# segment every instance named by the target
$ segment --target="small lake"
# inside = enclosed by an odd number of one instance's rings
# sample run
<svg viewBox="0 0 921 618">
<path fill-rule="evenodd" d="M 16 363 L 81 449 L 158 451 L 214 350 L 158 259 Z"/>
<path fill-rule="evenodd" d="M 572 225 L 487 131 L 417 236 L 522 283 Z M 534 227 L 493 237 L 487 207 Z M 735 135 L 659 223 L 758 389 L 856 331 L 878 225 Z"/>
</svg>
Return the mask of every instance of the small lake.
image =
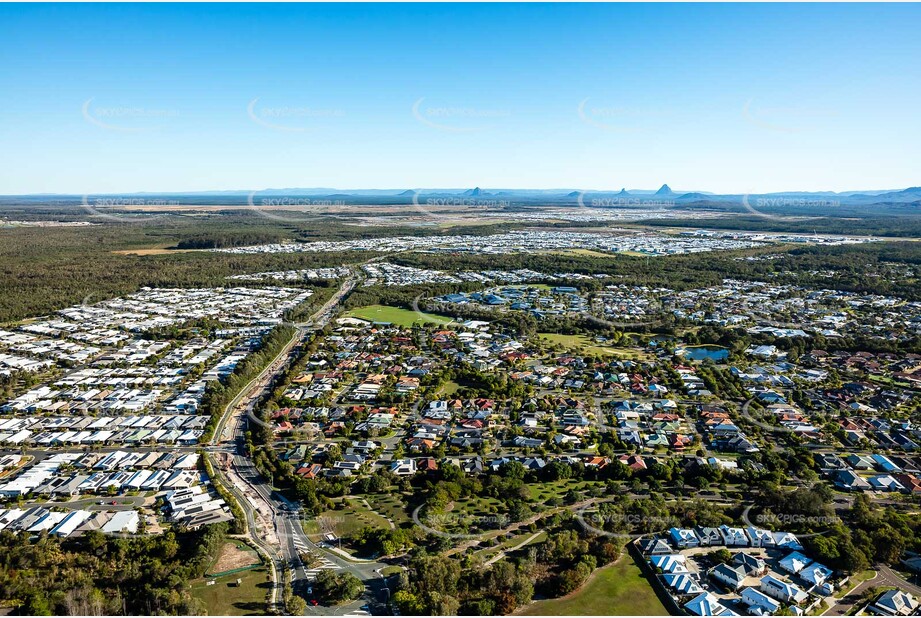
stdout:
<svg viewBox="0 0 921 618">
<path fill-rule="evenodd" d="M 729 349 L 719 346 L 688 346 L 678 350 L 678 354 L 691 360 L 701 361 L 708 359 L 715 361 L 719 361 L 726 360 L 729 355 Z"/>
</svg>

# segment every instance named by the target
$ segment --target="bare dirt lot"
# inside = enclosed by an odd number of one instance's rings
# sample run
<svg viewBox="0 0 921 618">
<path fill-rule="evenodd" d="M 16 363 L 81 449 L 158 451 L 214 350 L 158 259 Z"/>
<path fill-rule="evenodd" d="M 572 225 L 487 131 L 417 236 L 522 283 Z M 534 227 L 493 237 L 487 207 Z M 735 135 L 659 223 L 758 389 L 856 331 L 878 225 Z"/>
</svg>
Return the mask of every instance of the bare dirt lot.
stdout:
<svg viewBox="0 0 921 618">
<path fill-rule="evenodd" d="M 219 573 L 260 563 L 261 562 L 258 554 L 248 546 L 242 543 L 230 541 L 224 545 L 218 558 L 209 570 L 212 573 Z"/>
</svg>

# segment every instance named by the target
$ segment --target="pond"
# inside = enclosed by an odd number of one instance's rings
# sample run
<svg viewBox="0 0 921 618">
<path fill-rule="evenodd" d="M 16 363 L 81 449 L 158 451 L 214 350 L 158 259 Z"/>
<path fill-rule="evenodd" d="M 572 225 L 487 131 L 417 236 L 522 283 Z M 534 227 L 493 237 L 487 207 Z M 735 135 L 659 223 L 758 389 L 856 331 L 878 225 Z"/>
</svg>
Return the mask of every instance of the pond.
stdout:
<svg viewBox="0 0 921 618">
<path fill-rule="evenodd" d="M 729 349 L 719 346 L 706 345 L 702 346 L 690 346 L 679 349 L 677 353 L 682 356 L 691 360 L 701 361 L 708 359 L 715 361 L 722 361 L 727 359 L 729 355 Z"/>
</svg>

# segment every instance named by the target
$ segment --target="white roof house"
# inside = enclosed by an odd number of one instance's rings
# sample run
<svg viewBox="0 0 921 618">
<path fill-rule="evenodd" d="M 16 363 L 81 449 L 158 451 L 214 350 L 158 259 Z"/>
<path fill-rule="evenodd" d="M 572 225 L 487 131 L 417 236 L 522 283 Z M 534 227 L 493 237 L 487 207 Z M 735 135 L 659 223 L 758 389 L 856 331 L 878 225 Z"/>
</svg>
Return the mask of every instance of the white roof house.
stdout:
<svg viewBox="0 0 921 618">
<path fill-rule="evenodd" d="M 808 565 L 813 561 L 799 552 L 793 552 L 780 560 L 779 565 L 783 570 L 793 574 L 798 574 Z"/>
<path fill-rule="evenodd" d="M 905 616 L 917 614 L 919 607 L 919 602 L 910 594 L 900 590 L 890 590 L 881 594 L 868 609 L 876 615 L 889 616 Z"/>
<path fill-rule="evenodd" d="M 719 599 L 709 592 L 704 592 L 687 603 L 683 606 L 693 615 L 700 616 L 717 616 L 724 615 L 727 610 L 719 601 Z"/>
<path fill-rule="evenodd" d="M 813 562 L 800 571 L 799 576 L 804 580 L 815 585 L 820 586 L 824 585 L 830 579 L 833 574 L 832 570 L 817 562 Z"/>
<path fill-rule="evenodd" d="M 730 527 L 724 524 L 719 527 L 719 531 L 725 545 L 730 546 L 749 546 L 749 540 L 742 528 Z"/>
<path fill-rule="evenodd" d="M 679 554 L 671 554 L 665 555 L 653 556 L 650 560 L 650 564 L 654 567 L 659 569 L 664 573 L 689 573 L 686 563 L 686 557 Z"/>
<path fill-rule="evenodd" d="M 670 538 L 675 546 L 683 548 L 688 547 L 697 547 L 699 544 L 699 540 L 693 530 L 689 529 L 681 529 L 674 527 L 669 530 Z"/>
<path fill-rule="evenodd" d="M 757 589 L 749 587 L 742 590 L 741 597 L 743 602 L 750 607 L 750 613 L 757 615 L 773 615 L 780 609 L 781 605 L 778 601 L 766 595 Z"/>
<path fill-rule="evenodd" d="M 116 533 L 136 533 L 140 522 L 137 511 L 118 511 L 102 528 L 102 532 L 107 534 Z"/>
<path fill-rule="evenodd" d="M 663 579 L 666 585 L 675 590 L 677 594 L 686 595 L 699 594 L 703 592 L 703 589 L 693 577 L 688 574 L 679 574 L 672 573 L 663 575 Z"/>
<path fill-rule="evenodd" d="M 798 604 L 804 601 L 808 598 L 808 594 L 804 591 L 794 584 L 784 582 L 770 575 L 766 575 L 760 581 L 760 590 L 771 597 L 783 602 Z"/>
<path fill-rule="evenodd" d="M 744 529 L 750 541 L 751 547 L 773 547 L 775 544 L 774 537 L 770 531 L 752 526 L 748 526 Z"/>
<path fill-rule="evenodd" d="M 69 536 L 75 532 L 79 526 L 92 516 L 91 512 L 83 510 L 76 510 L 69 513 L 52 529 L 49 534 L 64 537 Z"/>
<path fill-rule="evenodd" d="M 775 545 L 779 548 L 794 550 L 801 550 L 803 548 L 795 534 L 787 532 L 774 532 L 773 535 Z"/>
</svg>

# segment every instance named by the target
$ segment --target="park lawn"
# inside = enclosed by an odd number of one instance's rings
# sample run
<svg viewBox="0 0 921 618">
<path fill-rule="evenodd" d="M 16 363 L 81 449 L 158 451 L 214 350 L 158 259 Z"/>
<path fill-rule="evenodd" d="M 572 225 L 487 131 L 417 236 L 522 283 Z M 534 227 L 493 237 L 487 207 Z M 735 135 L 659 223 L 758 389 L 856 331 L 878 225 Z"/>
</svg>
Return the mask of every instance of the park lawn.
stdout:
<svg viewBox="0 0 921 618">
<path fill-rule="evenodd" d="M 367 494 L 365 498 L 374 510 L 383 515 L 390 518 L 394 523 L 397 526 L 410 521 L 410 517 L 407 513 L 404 503 L 400 495 L 396 494 Z"/>
<path fill-rule="evenodd" d="M 347 498 L 347 503 L 356 514 L 358 519 L 367 526 L 382 528 L 390 528 L 390 524 L 385 517 L 374 510 L 372 503 L 368 500 L 368 506 L 365 505 L 364 496 L 358 497 L 350 497 Z M 371 505 L 371 509 L 367 508 Z"/>
<path fill-rule="evenodd" d="M 435 314 L 414 311 L 401 308 L 383 305 L 372 305 L 354 309 L 346 313 L 346 317 L 352 317 L 375 322 L 388 323 L 403 327 L 410 327 L 415 323 L 430 323 L 444 325 L 451 323 L 452 319 L 448 317 Z"/>
<path fill-rule="evenodd" d="M 442 397 L 449 397 L 455 394 L 460 387 L 460 385 L 455 381 L 452 380 L 447 382 L 440 387 L 438 391 L 437 396 Z"/>
<path fill-rule="evenodd" d="M 547 615 L 646 616 L 667 615 L 668 613 L 656 595 L 653 589 L 631 557 L 625 553 L 615 563 L 595 571 L 587 583 L 571 594 L 561 598 L 535 601 L 515 612 L 520 615 Z"/>
<path fill-rule="evenodd" d="M 311 529 L 319 531 L 311 535 L 317 537 L 312 540 L 319 540 L 319 535 L 331 533 L 344 538 L 351 536 L 366 527 L 389 529 L 389 524 L 383 517 L 369 510 L 359 500 L 339 498 L 336 502 L 340 504 L 345 504 L 344 508 L 338 508 L 322 512 L 316 519 L 318 526 Z"/>
<path fill-rule="evenodd" d="M 539 337 L 548 343 L 560 345 L 572 351 L 580 353 L 601 355 L 640 360 L 649 358 L 648 353 L 637 349 L 611 346 L 597 343 L 586 335 L 568 335 L 556 333 L 538 333 Z"/>
<path fill-rule="evenodd" d="M 583 335 L 570 335 L 555 333 L 538 333 L 540 338 L 550 343 L 560 345 L 573 351 L 585 353 L 612 355 L 613 351 L 609 348 L 597 346 L 594 341 Z"/>
<path fill-rule="evenodd" d="M 526 540 L 531 539 L 523 548 L 543 542 L 547 539 L 547 533 L 543 531 L 539 532 L 535 538 L 534 533 L 527 528 L 523 528 L 517 532 L 502 536 L 502 540 L 499 544 L 485 546 L 475 550 L 474 553 L 480 555 L 484 560 L 488 560 L 501 551 L 514 547 Z"/>
<path fill-rule="evenodd" d="M 263 567 L 217 578 L 214 585 L 208 586 L 207 582 L 212 578 L 204 578 L 193 581 L 190 585 L 190 592 L 193 597 L 201 600 L 207 609 L 208 615 L 266 615 L 266 598 L 271 586 L 266 568 Z M 239 577 L 241 584 L 237 587 L 236 582 Z"/>
<path fill-rule="evenodd" d="M 505 504 L 496 498 L 476 496 L 473 496 L 457 500 L 449 504 L 441 519 L 434 520 L 430 525 L 445 532 L 466 534 L 471 533 L 482 533 L 483 540 L 491 542 L 486 546 L 491 546 L 494 538 L 503 534 L 501 530 L 495 527 L 498 518 L 505 514 Z M 425 519 L 426 515 L 424 511 L 421 515 Z"/>
<path fill-rule="evenodd" d="M 466 518 L 486 517 L 504 512 L 505 504 L 501 501 L 492 497 L 470 496 L 453 502 L 450 512 L 459 517 Z"/>
<path fill-rule="evenodd" d="M 544 504 L 548 499 L 556 497 L 563 498 L 569 490 L 582 491 L 588 491 L 594 488 L 603 488 L 606 484 L 601 481 L 586 481 L 580 480 L 567 479 L 549 482 L 545 482 L 529 483 L 525 485 L 530 492 L 531 502 L 538 504 Z"/>
</svg>

